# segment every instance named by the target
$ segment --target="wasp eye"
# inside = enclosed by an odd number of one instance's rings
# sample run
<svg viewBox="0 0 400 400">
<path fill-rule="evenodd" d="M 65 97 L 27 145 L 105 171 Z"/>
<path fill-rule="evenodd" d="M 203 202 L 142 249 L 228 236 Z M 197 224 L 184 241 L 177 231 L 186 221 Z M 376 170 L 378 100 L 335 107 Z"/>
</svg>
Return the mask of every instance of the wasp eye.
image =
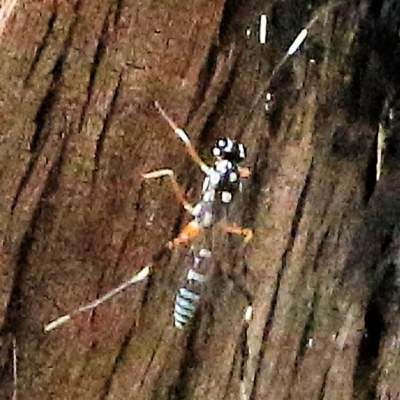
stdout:
<svg viewBox="0 0 400 400">
<path fill-rule="evenodd" d="M 217 141 L 217 145 L 220 149 L 224 149 L 227 145 L 227 142 L 228 140 L 224 138 L 222 138 Z"/>
<path fill-rule="evenodd" d="M 213 147 L 212 150 L 212 155 L 216 157 L 222 156 L 221 155 L 221 150 L 219 148 L 215 147 Z"/>
<path fill-rule="evenodd" d="M 219 158 L 232 161 L 232 162 L 237 163 L 243 160 L 246 156 L 246 150 L 245 146 L 241 143 L 236 142 L 236 141 L 229 138 L 220 138 L 215 143 L 211 150 L 212 155 Z"/>
<path fill-rule="evenodd" d="M 227 140 L 224 138 L 219 138 L 211 149 L 212 156 L 224 158 L 224 153 L 227 146 Z"/>
</svg>

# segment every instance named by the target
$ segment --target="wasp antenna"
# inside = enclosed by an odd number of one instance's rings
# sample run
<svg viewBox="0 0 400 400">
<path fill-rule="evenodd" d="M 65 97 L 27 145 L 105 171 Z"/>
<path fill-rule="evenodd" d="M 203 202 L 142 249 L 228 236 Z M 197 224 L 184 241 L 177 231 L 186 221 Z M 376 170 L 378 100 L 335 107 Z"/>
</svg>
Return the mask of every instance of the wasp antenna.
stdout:
<svg viewBox="0 0 400 400">
<path fill-rule="evenodd" d="M 194 146 L 193 146 L 187 133 L 174 122 L 156 100 L 154 104 L 156 108 L 160 113 L 163 118 L 167 121 L 170 126 L 178 136 L 185 144 L 189 154 L 194 161 L 198 164 L 201 169 L 205 174 L 209 174 L 212 168 L 210 167 L 202 160 Z"/>
<path fill-rule="evenodd" d="M 161 115 L 168 123 L 175 132 L 178 128 L 179 129 L 178 125 L 172 120 L 165 111 L 156 100 L 154 103 L 154 104 L 157 110 Z"/>
<path fill-rule="evenodd" d="M 126 289 L 133 284 L 141 281 L 145 279 L 150 273 L 151 269 L 151 265 L 145 267 L 140 271 L 136 274 L 135 274 L 128 280 L 122 283 L 122 284 L 108 292 L 104 295 L 98 299 L 86 305 L 80 307 L 69 314 L 62 316 L 51 322 L 44 327 L 44 331 L 48 332 L 64 324 L 69 321 L 75 316 L 79 314 L 93 309 L 97 307 L 103 303 Z"/>
<path fill-rule="evenodd" d="M 68 314 L 58 318 L 55 320 L 51 322 L 44 327 L 44 330 L 46 333 L 52 330 L 57 328 L 67 322 L 71 319 L 71 315 Z"/>
<path fill-rule="evenodd" d="M 182 141 L 186 144 L 191 144 L 191 142 L 188 136 L 185 131 L 176 124 L 160 105 L 156 100 L 154 103 L 156 108 L 164 119 L 167 121 L 170 126 Z"/>
<path fill-rule="evenodd" d="M 298 35 L 293 42 L 289 48 L 287 52 L 287 53 L 289 56 L 294 54 L 299 48 L 306 38 L 308 34 L 308 30 L 304 28 Z"/>
</svg>

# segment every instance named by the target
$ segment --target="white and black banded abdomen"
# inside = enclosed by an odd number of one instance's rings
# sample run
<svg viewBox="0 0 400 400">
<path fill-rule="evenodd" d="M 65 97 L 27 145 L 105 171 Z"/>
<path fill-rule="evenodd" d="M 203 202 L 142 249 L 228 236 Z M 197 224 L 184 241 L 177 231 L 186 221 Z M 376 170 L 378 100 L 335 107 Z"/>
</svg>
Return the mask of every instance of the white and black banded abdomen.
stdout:
<svg viewBox="0 0 400 400">
<path fill-rule="evenodd" d="M 185 282 L 180 288 L 175 299 L 174 314 L 174 319 L 175 327 L 181 329 L 193 319 L 206 287 L 208 279 L 207 275 L 208 263 L 211 256 L 211 251 L 202 248 L 198 253 L 194 255 L 194 262 L 187 274 Z"/>
</svg>

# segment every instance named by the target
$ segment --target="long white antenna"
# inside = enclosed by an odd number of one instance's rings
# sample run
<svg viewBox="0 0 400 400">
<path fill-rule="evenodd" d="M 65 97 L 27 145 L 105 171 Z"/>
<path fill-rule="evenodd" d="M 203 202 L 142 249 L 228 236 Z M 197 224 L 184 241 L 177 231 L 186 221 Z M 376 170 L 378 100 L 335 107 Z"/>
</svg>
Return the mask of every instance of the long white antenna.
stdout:
<svg viewBox="0 0 400 400">
<path fill-rule="evenodd" d="M 262 90 L 258 93 L 252 105 L 252 110 L 254 109 L 264 94 L 268 89 L 272 81 L 275 76 L 286 62 L 290 56 L 294 55 L 303 43 L 308 36 L 308 32 L 314 23 L 317 21 L 321 14 L 323 14 L 340 5 L 343 4 L 343 1 L 338 1 L 338 2 L 322 7 L 317 11 L 315 15 L 305 27 L 301 30 L 292 43 L 280 61 L 275 67 L 264 85 Z"/>
<path fill-rule="evenodd" d="M 143 280 L 149 275 L 150 271 L 150 266 L 146 266 L 138 273 L 134 275 L 128 280 L 124 282 L 117 287 L 111 290 L 104 295 L 98 299 L 90 303 L 80 307 L 69 314 L 62 316 L 51 322 L 44 327 L 44 331 L 48 332 L 64 324 L 69 321 L 78 314 L 88 311 L 97 307 L 101 304 L 110 299 L 121 292 L 126 289 L 133 284 L 139 282 Z"/>
<path fill-rule="evenodd" d="M 293 42 L 289 48 L 287 52 L 287 55 L 293 55 L 299 48 L 306 38 L 308 34 L 308 30 L 304 28 L 298 35 Z"/>
</svg>

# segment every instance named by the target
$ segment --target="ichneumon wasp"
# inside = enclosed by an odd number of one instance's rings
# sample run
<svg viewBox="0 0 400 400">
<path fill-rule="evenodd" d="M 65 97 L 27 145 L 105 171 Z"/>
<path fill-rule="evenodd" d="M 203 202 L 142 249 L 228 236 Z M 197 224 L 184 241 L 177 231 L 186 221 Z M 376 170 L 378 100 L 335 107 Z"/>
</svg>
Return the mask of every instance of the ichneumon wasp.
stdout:
<svg viewBox="0 0 400 400">
<path fill-rule="evenodd" d="M 195 161 L 205 175 L 202 188 L 200 201 L 193 206 L 187 201 L 183 190 L 177 181 L 172 169 L 162 169 L 144 174 L 145 179 L 168 177 L 177 198 L 193 218 L 182 230 L 179 235 L 168 243 L 167 248 L 173 249 L 179 246 L 192 244 L 191 249 L 193 261 L 186 277 L 186 284 L 179 289 L 175 304 L 175 326 L 181 328 L 192 318 L 200 300 L 201 289 L 207 281 L 206 273 L 212 260 L 212 249 L 207 245 L 193 243 L 200 235 L 209 232 L 211 228 L 217 225 L 225 232 L 243 236 L 246 244 L 253 235 L 252 230 L 235 225 L 230 225 L 226 217 L 218 218 L 214 209 L 217 204 L 228 205 L 236 193 L 241 190 L 241 180 L 250 177 L 249 169 L 240 167 L 239 163 L 245 158 L 246 152 L 244 145 L 228 138 L 223 138 L 217 141 L 212 148 L 212 155 L 216 158 L 213 166 L 207 165 L 200 157 L 184 130 L 176 125 L 159 104 L 155 102 L 156 108 L 185 145 L 191 158 Z M 275 67 L 263 87 L 256 96 L 249 113 L 250 115 L 263 99 L 265 110 L 269 110 L 269 103 L 272 99 L 272 94 L 268 90 L 274 77 L 290 57 L 295 54 L 308 35 L 308 31 L 320 15 L 343 3 L 340 1 L 320 8 L 305 28 L 301 30 L 279 62 Z M 95 308 L 124 290 L 130 286 L 147 278 L 157 257 L 156 255 L 151 262 L 128 280 L 94 301 L 76 309 L 69 314 L 60 317 L 46 325 L 44 329 L 48 332 L 67 322 L 77 315 Z M 245 320 L 249 320 L 251 316 L 251 307 L 249 306 L 246 312 Z"/>
<path fill-rule="evenodd" d="M 175 300 L 174 317 L 176 328 L 183 328 L 194 316 L 208 280 L 209 273 L 212 268 L 212 250 L 207 242 L 206 236 L 211 228 L 218 224 L 225 232 L 243 236 L 246 244 L 253 235 L 251 229 L 229 224 L 226 211 L 218 213 L 218 208 L 230 205 L 237 192 L 242 190 L 242 184 L 241 180 L 250 177 L 249 169 L 238 166 L 246 158 L 246 149 L 243 144 L 227 137 L 218 139 L 211 149 L 211 153 L 215 160 L 213 166 L 207 165 L 200 157 L 185 131 L 181 128 L 169 117 L 161 106 L 156 101 L 155 106 L 160 113 L 177 135 L 184 142 L 191 157 L 205 175 L 203 182 L 200 200 L 194 206 L 186 200 L 183 189 L 176 180 L 173 170 L 167 169 L 158 170 L 142 175 L 146 179 L 168 177 L 171 181 L 172 187 L 177 198 L 193 218 L 182 230 L 179 235 L 168 244 L 170 249 L 186 244 L 191 244 L 190 248 L 193 258 L 193 263 L 188 271 L 185 282 L 179 290 Z M 201 242 L 196 241 L 201 236 Z"/>
<path fill-rule="evenodd" d="M 195 244 L 195 239 L 205 234 L 217 223 L 224 232 L 243 236 L 245 244 L 251 239 L 253 234 L 251 229 L 229 224 L 227 218 L 216 218 L 216 205 L 229 205 L 237 192 L 242 190 L 241 180 L 250 177 L 250 169 L 238 166 L 246 158 L 246 149 L 244 145 L 229 138 L 219 138 L 211 149 L 211 153 L 215 159 L 214 166 L 209 166 L 203 161 L 194 147 L 185 131 L 177 125 L 166 113 L 157 102 L 154 102 L 156 108 L 178 136 L 185 144 L 189 154 L 205 175 L 203 182 L 200 201 L 193 205 L 186 200 L 184 191 L 175 177 L 174 171 L 170 169 L 162 169 L 143 174 L 143 179 L 151 179 L 165 177 L 169 178 L 176 197 L 193 218 L 182 230 L 179 235 L 167 244 L 167 248 L 171 250 L 179 246 L 193 244 L 190 248 L 193 256 L 193 263 L 188 272 L 186 282 L 179 290 L 176 298 L 174 315 L 176 328 L 181 328 L 193 317 L 201 297 L 201 293 L 208 280 L 212 252 L 203 242 Z M 96 300 L 75 310 L 71 313 L 55 320 L 45 326 L 45 332 L 49 331 L 67 322 L 76 315 L 93 309 L 133 284 L 145 279 L 149 274 L 153 263 L 150 263 L 130 279 L 108 292 L 103 296 Z"/>
</svg>

